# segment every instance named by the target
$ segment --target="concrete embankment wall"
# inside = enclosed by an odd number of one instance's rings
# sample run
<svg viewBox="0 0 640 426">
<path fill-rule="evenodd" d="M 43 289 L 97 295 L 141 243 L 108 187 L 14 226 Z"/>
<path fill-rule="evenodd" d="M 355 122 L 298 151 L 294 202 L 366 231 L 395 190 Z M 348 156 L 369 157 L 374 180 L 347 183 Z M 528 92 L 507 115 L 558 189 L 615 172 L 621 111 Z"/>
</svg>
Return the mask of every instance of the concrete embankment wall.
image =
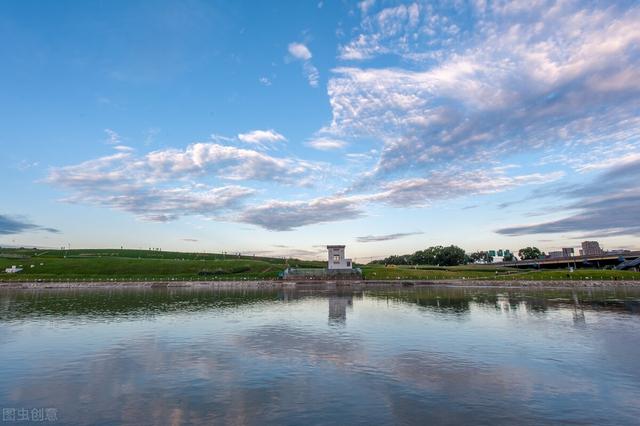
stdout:
<svg viewBox="0 0 640 426">
<path fill-rule="evenodd" d="M 617 287 L 640 287 L 640 281 L 591 280 L 549 281 L 520 280 L 516 281 L 488 280 L 434 280 L 430 281 L 414 280 L 366 281 L 347 281 L 343 280 L 335 281 L 310 280 L 304 281 L 265 281 L 174 281 L 124 282 L 111 281 L 101 282 L 4 282 L 0 283 L 0 289 L 45 289 L 68 288 L 206 288 L 235 289 L 256 289 L 293 288 L 315 290 L 324 290 L 338 288 L 344 288 L 363 289 L 381 287 L 403 287 L 440 286 L 493 287 Z"/>
<path fill-rule="evenodd" d="M 291 282 L 275 281 L 173 281 L 125 282 L 111 281 L 89 282 L 63 282 L 4 282 L 0 283 L 0 289 L 6 288 L 17 289 L 44 289 L 67 288 L 222 288 L 236 289 L 241 288 L 251 289 L 295 287 L 295 283 Z"/>
</svg>

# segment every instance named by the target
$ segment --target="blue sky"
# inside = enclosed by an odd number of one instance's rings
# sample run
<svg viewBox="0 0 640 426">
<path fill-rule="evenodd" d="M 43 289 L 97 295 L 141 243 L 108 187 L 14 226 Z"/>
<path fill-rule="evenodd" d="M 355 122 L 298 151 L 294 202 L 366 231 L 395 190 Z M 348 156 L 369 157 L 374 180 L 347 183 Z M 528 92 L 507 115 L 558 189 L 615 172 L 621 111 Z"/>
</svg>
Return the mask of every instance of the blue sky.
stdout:
<svg viewBox="0 0 640 426">
<path fill-rule="evenodd" d="M 575 245 L 585 239 L 598 239 L 607 248 L 638 247 L 640 209 L 640 132 L 640 5 L 631 1 L 404 2 L 369 0 L 361 2 L 331 1 L 251 2 L 63 2 L 8 1 L 0 3 L 0 133 L 3 200 L 0 210 L 0 244 L 87 247 L 135 247 L 321 257 L 324 244 L 343 243 L 357 260 L 408 252 L 437 244 L 456 244 L 470 251 L 536 245 L 546 250 Z"/>
</svg>

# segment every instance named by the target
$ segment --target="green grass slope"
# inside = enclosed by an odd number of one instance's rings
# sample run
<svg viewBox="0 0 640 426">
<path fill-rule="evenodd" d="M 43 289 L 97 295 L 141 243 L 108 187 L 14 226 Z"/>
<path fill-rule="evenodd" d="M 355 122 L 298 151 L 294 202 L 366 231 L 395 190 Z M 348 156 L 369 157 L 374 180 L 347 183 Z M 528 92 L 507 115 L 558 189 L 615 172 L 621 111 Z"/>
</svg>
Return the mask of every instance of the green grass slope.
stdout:
<svg viewBox="0 0 640 426">
<path fill-rule="evenodd" d="M 520 270 L 512 268 L 497 267 L 489 265 L 463 265 L 454 267 L 416 266 L 418 267 L 409 266 L 387 267 L 380 265 L 367 265 L 362 268 L 366 280 L 440 280 L 444 279 L 497 280 L 529 280 L 533 281 L 560 280 L 640 280 L 640 273 L 628 271 L 586 269 L 578 269 L 571 273 L 567 270 Z"/>
<path fill-rule="evenodd" d="M 306 261 L 268 257 L 241 256 L 218 253 L 200 253 L 168 252 L 145 250 L 93 249 L 55 250 L 2 248 L 0 252 L 0 281 L 84 281 L 209 280 L 251 280 L 276 279 L 279 273 L 288 266 L 307 268 L 325 268 L 326 261 Z M 382 265 L 362 265 L 365 280 L 431 280 L 454 279 L 485 280 L 640 280 L 640 272 L 580 269 L 572 273 L 565 270 L 522 270 L 484 265 L 463 265 L 454 267 L 412 266 L 386 267 Z M 6 274 L 4 269 L 13 265 L 20 265 L 25 270 L 16 274 Z"/>
<path fill-rule="evenodd" d="M 216 253 L 199 253 L 167 252 L 143 250 L 93 249 L 58 250 L 13 249 L 0 249 L 0 281 L 61 280 L 227 280 L 274 279 L 287 265 L 303 267 L 324 267 L 324 262 L 303 261 L 292 259 L 246 256 Z M 22 272 L 11 274 L 3 273 L 4 269 L 13 265 L 25 268 Z"/>
</svg>

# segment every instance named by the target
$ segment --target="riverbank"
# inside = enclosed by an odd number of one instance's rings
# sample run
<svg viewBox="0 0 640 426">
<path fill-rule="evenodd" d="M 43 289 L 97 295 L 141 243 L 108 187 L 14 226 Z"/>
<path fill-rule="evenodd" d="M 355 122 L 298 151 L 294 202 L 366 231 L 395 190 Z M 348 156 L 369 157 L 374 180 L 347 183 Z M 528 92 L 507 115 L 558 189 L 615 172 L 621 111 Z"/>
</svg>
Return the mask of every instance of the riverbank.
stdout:
<svg viewBox="0 0 640 426">
<path fill-rule="evenodd" d="M 116 281 L 81 282 L 0 282 L 0 289 L 63 289 L 118 288 L 206 288 L 233 289 L 272 289 L 276 288 L 329 289 L 343 288 L 362 289 L 382 287 L 399 287 L 451 286 L 470 287 L 537 287 L 553 288 L 618 287 L 640 287 L 640 281 L 628 280 L 499 280 L 457 280 L 377 280 L 355 281 L 282 281 L 268 280 L 246 281 Z"/>
</svg>

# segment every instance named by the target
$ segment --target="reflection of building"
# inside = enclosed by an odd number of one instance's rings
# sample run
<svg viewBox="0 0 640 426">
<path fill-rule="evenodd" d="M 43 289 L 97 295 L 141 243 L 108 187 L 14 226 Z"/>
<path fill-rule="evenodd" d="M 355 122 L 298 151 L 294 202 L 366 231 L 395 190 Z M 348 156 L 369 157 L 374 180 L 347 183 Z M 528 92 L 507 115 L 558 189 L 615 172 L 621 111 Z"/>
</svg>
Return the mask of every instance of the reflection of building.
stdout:
<svg viewBox="0 0 640 426">
<path fill-rule="evenodd" d="M 328 257 L 328 269 L 352 269 L 352 264 L 351 259 L 345 258 L 345 245 L 327 245 Z"/>
<path fill-rule="evenodd" d="M 580 250 L 580 254 L 584 256 L 602 255 L 604 253 L 602 249 L 600 247 L 598 242 L 596 241 L 584 241 L 581 245 L 582 249 Z"/>
<path fill-rule="evenodd" d="M 575 326 L 580 326 L 582 327 L 586 325 L 586 320 L 584 310 L 579 300 L 575 291 L 574 291 L 572 296 L 573 296 L 574 305 L 573 320 Z"/>
<path fill-rule="evenodd" d="M 332 295 L 328 297 L 329 303 L 329 316 L 328 314 L 330 324 L 346 324 L 347 308 L 352 308 L 353 304 L 353 297 L 351 294 L 347 296 Z"/>
</svg>

